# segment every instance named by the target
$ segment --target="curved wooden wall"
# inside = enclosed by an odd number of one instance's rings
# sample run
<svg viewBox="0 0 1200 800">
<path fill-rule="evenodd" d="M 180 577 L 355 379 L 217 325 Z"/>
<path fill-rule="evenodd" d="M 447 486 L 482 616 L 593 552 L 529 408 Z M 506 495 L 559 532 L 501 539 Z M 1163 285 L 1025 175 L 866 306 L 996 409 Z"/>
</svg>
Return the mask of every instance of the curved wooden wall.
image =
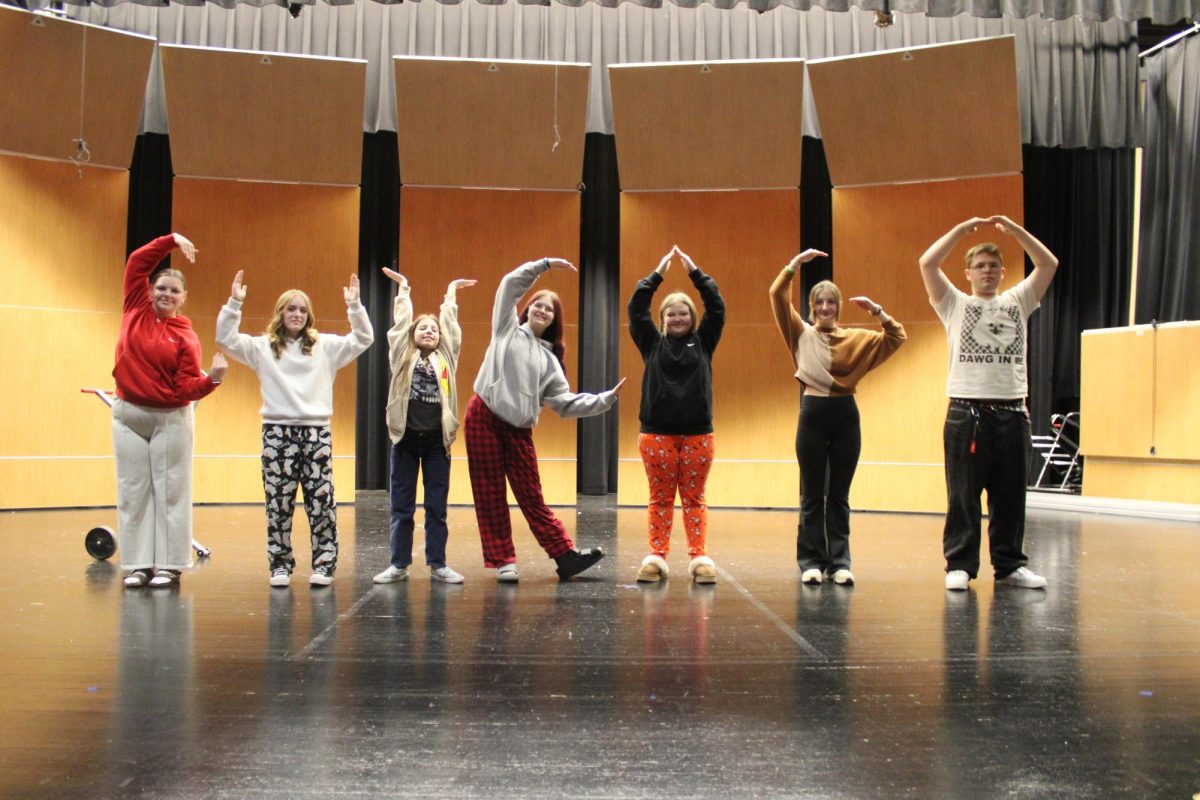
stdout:
<svg viewBox="0 0 1200 800">
<path fill-rule="evenodd" d="M 115 503 L 115 471 L 112 458 L 111 413 L 95 397 L 79 394 L 81 386 L 111 388 L 114 350 L 121 314 L 128 180 L 126 172 L 86 167 L 80 178 L 73 164 L 0 156 L 0 319 L 0 335 L 7 344 L 0 356 L 0 372 L 6 376 L 6 413 L 0 416 L 0 508 L 23 508 L 110 505 Z"/>
<path fill-rule="evenodd" d="M 190 279 L 187 312 L 203 344 L 206 368 L 215 352 L 215 324 L 217 313 L 228 298 L 233 274 L 244 267 L 248 292 L 241 326 L 244 333 L 260 334 L 269 322 L 277 297 L 286 289 L 302 288 L 311 298 L 319 330 L 342 334 L 349 331 L 342 290 L 357 271 L 359 188 L 329 187 L 177 178 L 174 184 L 173 226 L 195 243 L 199 252 L 194 266 L 174 254 L 171 265 L 184 269 Z M 194 498 L 196 502 L 262 502 L 260 397 L 258 378 L 248 367 L 233 362 L 223 386 L 196 406 Z M 334 472 L 336 498 L 341 502 L 353 502 L 355 494 L 355 365 L 340 370 L 335 383 L 335 406 L 332 422 L 335 455 Z"/>
<path fill-rule="evenodd" d="M 403 188 L 400 206 L 400 271 L 410 280 L 415 313 L 437 313 L 448 282 L 458 277 L 478 279 L 479 284 L 459 293 L 459 311 L 463 334 L 463 346 L 457 378 L 460 421 L 473 394 L 472 387 L 490 339 L 491 314 L 498 281 L 514 267 L 526 261 L 551 255 L 578 262 L 580 198 L 577 193 L 416 188 Z M 574 505 L 576 496 L 576 420 L 564 420 L 545 408 L 534 432 L 545 498 L 552 505 Z M 567 324 L 565 335 L 567 376 L 573 390 L 577 391 L 579 286 L 577 274 L 552 270 L 536 282 L 535 289 L 551 288 L 560 295 Z M 452 452 L 450 503 L 459 504 L 473 503 L 461 430 Z"/>
<path fill-rule="evenodd" d="M 622 339 L 620 343 L 621 374 L 629 378 L 620 403 L 618 502 L 644 506 L 648 497 L 647 481 L 637 447 L 643 363 L 629 336 L 624 308 L 637 281 L 647 275 L 674 243 L 689 253 L 699 267 L 716 280 L 727 305 L 727 323 L 713 362 L 715 461 L 709 481 L 708 502 L 715 506 L 797 506 L 798 482 L 794 446 L 799 394 L 788 355 L 773 321 L 767 292 L 772 279 L 798 248 L 799 237 L 799 196 L 796 190 L 763 191 L 624 194 L 621 199 L 621 267 Z M 687 290 L 700 307 L 698 296 L 684 270 L 676 262 L 656 296 L 651 312 L 657 314 L 658 302 L 671 291 Z"/>
</svg>

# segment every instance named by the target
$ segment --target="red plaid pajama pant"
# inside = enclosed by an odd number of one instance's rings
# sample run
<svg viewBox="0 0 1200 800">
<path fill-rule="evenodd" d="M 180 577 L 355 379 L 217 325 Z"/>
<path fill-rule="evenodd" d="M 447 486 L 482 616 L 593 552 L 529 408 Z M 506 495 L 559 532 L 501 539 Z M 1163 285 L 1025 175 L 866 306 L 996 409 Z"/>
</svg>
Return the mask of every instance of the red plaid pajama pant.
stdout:
<svg viewBox="0 0 1200 800">
<path fill-rule="evenodd" d="M 506 479 L 529 526 L 539 544 L 551 558 L 559 557 L 575 547 L 561 521 L 554 515 L 543 499 L 536 452 L 531 429 L 515 427 L 498 418 L 477 395 L 468 404 L 463 425 L 467 451 L 469 472 L 485 564 L 489 569 L 516 562 L 506 490 Z"/>
</svg>

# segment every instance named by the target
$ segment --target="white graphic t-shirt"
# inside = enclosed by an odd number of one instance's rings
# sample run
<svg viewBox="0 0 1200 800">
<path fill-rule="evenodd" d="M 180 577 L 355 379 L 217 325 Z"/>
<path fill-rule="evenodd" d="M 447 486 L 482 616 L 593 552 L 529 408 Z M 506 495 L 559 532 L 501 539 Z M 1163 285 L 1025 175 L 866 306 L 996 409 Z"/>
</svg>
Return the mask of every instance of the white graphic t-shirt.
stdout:
<svg viewBox="0 0 1200 800">
<path fill-rule="evenodd" d="M 952 286 L 934 308 L 947 330 L 950 355 L 947 395 L 956 398 L 1013 400 L 1024 399 L 1027 394 L 1027 320 L 1039 306 L 1030 279 L 1025 279 L 1015 287 L 992 298 L 976 298 Z"/>
</svg>

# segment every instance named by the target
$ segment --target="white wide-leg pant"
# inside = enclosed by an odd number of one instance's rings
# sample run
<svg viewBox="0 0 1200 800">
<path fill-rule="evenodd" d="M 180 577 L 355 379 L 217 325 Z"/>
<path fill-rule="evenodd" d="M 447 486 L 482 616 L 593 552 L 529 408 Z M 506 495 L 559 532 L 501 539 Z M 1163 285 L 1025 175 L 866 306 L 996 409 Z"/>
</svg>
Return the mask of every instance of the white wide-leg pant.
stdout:
<svg viewBox="0 0 1200 800">
<path fill-rule="evenodd" d="M 193 413 L 191 405 L 177 409 L 157 409 L 138 406 L 118 399 L 113 403 L 113 436 L 117 475 L 119 550 L 123 569 L 187 569 L 192 564 L 192 487 Z"/>
</svg>

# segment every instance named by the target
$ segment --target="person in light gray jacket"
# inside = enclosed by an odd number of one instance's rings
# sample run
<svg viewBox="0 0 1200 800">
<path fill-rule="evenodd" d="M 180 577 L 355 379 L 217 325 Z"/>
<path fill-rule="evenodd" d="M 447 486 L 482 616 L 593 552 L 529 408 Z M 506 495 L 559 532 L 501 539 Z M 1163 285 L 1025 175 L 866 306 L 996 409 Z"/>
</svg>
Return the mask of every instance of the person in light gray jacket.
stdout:
<svg viewBox="0 0 1200 800">
<path fill-rule="evenodd" d="M 604 556 L 600 548 L 578 551 L 563 525 L 544 502 L 532 432 L 544 404 L 566 419 L 599 415 L 613 407 L 624 378 L 613 389 L 597 394 L 571 392 L 565 374 L 563 332 L 565 325 L 561 301 L 552 290 L 536 291 L 518 316 L 517 304 L 541 274 L 552 268 L 576 272 L 574 265 L 564 259 L 546 258 L 522 264 L 503 278 L 497 291 L 492 320 L 492 338 L 474 386 L 475 395 L 468 404 L 464 422 L 469 471 L 486 567 L 497 569 L 498 582 L 517 582 L 518 573 L 505 485 L 507 481 L 538 543 L 557 564 L 558 575 L 565 580 L 589 568 Z"/>
</svg>

